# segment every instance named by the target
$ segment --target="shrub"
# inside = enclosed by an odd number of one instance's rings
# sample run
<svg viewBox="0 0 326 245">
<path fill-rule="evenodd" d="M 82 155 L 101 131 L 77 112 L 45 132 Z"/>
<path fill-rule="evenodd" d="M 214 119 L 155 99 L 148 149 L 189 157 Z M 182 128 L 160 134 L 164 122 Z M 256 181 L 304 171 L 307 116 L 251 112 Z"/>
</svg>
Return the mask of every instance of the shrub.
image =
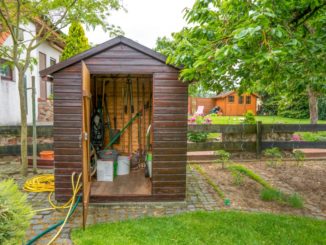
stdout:
<svg viewBox="0 0 326 245">
<path fill-rule="evenodd" d="M 189 141 L 198 143 L 199 142 L 206 142 L 209 134 L 208 132 L 190 132 L 186 134 Z M 195 124 L 199 124 L 197 125 L 204 124 L 211 124 L 211 120 L 210 117 L 206 116 L 207 117 L 199 116 L 200 115 L 196 116 L 194 114 L 189 120 L 190 123 Z"/>
<path fill-rule="evenodd" d="M 26 195 L 19 191 L 18 187 L 13 180 L 5 180 L 0 183 L 0 244 L 22 244 L 23 240 L 25 236 L 26 229 L 29 227 L 29 223 L 32 216 L 32 210 L 31 206 L 27 202 Z"/>
<path fill-rule="evenodd" d="M 245 124 L 256 124 L 255 116 L 253 112 L 250 110 L 248 110 L 245 114 L 244 116 L 245 118 L 243 122 Z"/>
<path fill-rule="evenodd" d="M 214 155 L 220 157 L 214 162 L 218 163 L 222 163 L 222 168 L 224 168 L 226 163 L 227 164 L 230 160 L 231 154 L 228 152 L 224 150 L 218 150 L 214 152 Z"/>
<path fill-rule="evenodd" d="M 275 167 L 282 162 L 282 153 L 280 149 L 276 147 L 272 147 L 267 149 L 263 151 L 264 156 L 271 158 L 272 159 L 268 161 L 268 164 L 273 167 Z"/>
<path fill-rule="evenodd" d="M 319 99 L 318 102 L 318 108 L 319 120 L 326 120 L 326 97 L 323 97 Z"/>
<path fill-rule="evenodd" d="M 296 161 L 298 166 L 302 164 L 301 163 L 305 160 L 305 156 L 303 152 L 300 150 L 294 150 L 293 153 L 293 157 L 294 157 Z"/>
</svg>

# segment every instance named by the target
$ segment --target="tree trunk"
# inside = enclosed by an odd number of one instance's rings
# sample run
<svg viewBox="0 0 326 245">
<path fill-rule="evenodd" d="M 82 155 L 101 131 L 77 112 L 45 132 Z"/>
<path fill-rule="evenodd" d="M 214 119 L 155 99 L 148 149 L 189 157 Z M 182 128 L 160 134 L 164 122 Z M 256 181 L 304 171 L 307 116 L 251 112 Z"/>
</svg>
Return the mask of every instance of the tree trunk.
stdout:
<svg viewBox="0 0 326 245">
<path fill-rule="evenodd" d="M 318 120 L 318 100 L 315 90 L 314 92 L 310 86 L 307 87 L 307 88 L 309 103 L 310 121 L 311 124 L 317 124 Z"/>
<path fill-rule="evenodd" d="M 18 79 L 18 83 L 20 102 L 21 122 L 21 165 L 22 163 L 21 171 L 23 176 L 27 176 L 28 171 L 27 146 L 27 136 L 28 138 L 27 131 L 27 119 L 26 108 L 27 108 L 25 91 L 24 78 L 24 72 L 20 71 L 19 70 Z"/>
</svg>

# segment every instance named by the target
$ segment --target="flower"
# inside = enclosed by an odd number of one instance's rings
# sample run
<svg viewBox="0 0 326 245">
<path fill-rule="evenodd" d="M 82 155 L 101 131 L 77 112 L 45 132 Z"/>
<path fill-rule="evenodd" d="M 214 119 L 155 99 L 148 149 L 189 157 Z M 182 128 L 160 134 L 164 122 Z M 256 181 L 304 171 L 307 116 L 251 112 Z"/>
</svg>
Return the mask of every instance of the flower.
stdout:
<svg viewBox="0 0 326 245">
<path fill-rule="evenodd" d="M 300 135 L 294 134 L 292 136 L 292 141 L 301 141 L 301 139 Z"/>
</svg>

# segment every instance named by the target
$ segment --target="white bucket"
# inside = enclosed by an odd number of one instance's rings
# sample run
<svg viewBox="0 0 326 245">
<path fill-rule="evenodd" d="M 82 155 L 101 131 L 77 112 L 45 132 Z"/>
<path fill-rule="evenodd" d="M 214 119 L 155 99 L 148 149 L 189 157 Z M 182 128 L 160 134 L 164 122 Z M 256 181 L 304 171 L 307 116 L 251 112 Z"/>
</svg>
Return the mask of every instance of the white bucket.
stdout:
<svg viewBox="0 0 326 245">
<path fill-rule="evenodd" d="M 105 160 L 97 160 L 97 181 L 113 181 L 113 161 Z"/>
<path fill-rule="evenodd" d="M 129 174 L 130 170 L 130 161 L 129 156 L 118 156 L 118 160 L 117 175 L 125 175 Z"/>
</svg>

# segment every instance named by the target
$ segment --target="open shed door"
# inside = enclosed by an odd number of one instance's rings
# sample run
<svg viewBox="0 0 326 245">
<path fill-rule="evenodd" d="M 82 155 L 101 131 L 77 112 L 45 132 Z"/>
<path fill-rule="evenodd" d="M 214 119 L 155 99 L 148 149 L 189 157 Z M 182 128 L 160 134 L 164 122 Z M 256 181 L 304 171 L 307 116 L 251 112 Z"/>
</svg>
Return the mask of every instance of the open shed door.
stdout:
<svg viewBox="0 0 326 245">
<path fill-rule="evenodd" d="M 82 85 L 83 95 L 82 102 L 83 106 L 82 111 L 83 111 L 82 116 L 82 149 L 83 153 L 82 164 L 83 186 L 83 228 L 85 229 L 86 225 L 88 210 L 90 195 L 91 178 L 90 167 L 90 102 L 91 98 L 90 87 L 90 73 L 85 63 L 82 61 Z"/>
</svg>

